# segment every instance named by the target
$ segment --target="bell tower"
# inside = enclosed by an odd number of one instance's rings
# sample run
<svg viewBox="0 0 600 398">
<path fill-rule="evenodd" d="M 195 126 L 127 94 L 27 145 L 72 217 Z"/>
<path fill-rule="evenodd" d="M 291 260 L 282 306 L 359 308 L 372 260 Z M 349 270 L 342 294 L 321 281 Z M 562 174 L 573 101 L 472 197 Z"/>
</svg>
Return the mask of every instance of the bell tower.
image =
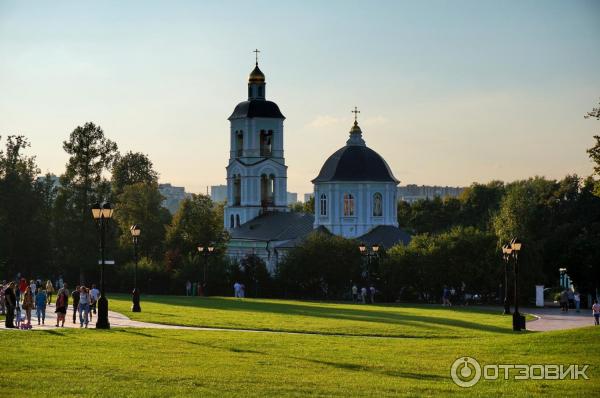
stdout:
<svg viewBox="0 0 600 398">
<path fill-rule="evenodd" d="M 266 89 L 265 76 L 258 66 L 258 58 L 259 50 L 255 50 L 256 57 L 255 66 L 248 78 L 248 100 L 238 104 L 229 118 L 230 124 L 230 155 L 227 169 L 227 203 L 224 214 L 224 227 L 229 230 L 240 226 L 266 212 L 281 211 L 289 211 L 287 204 L 287 166 L 285 165 L 283 139 L 283 122 L 285 118 L 276 103 L 266 100 Z"/>
</svg>

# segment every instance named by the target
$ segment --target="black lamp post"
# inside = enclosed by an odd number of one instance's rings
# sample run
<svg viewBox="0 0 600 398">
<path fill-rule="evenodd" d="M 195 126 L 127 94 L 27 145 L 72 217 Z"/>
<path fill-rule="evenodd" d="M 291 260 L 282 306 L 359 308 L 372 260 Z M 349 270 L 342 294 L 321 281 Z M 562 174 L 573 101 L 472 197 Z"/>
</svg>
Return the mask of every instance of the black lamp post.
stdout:
<svg viewBox="0 0 600 398">
<path fill-rule="evenodd" d="M 205 297 L 206 295 L 206 274 L 208 262 L 208 257 L 213 254 L 214 250 L 214 246 L 211 244 L 207 246 L 206 247 L 201 245 L 197 247 L 199 253 L 204 257 L 203 272 L 202 292 Z"/>
<path fill-rule="evenodd" d="M 141 312 L 140 301 L 140 295 L 139 291 L 137 287 L 137 278 L 138 256 L 138 241 L 141 234 L 141 228 L 136 224 L 130 227 L 130 232 L 132 236 L 134 251 L 134 258 L 135 262 L 134 273 L 134 288 L 132 294 L 132 312 Z"/>
<path fill-rule="evenodd" d="M 524 320 L 519 311 L 519 302 L 518 279 L 518 256 L 520 251 L 522 247 L 522 243 L 518 238 L 513 238 L 510 244 L 512 251 L 511 253 L 514 260 L 514 305 L 515 307 L 513 315 L 513 331 L 520 331 L 524 326 Z"/>
<path fill-rule="evenodd" d="M 109 329 L 110 327 L 108 316 L 108 301 L 105 294 L 104 276 L 105 260 L 105 242 L 106 228 L 108 221 L 112 218 L 113 210 L 110 203 L 106 202 L 101 205 L 97 202 L 92 209 L 92 216 L 99 226 L 100 232 L 101 271 L 101 278 L 100 282 L 101 288 L 101 295 L 98 301 L 98 316 L 96 326 L 97 329 Z"/>
<path fill-rule="evenodd" d="M 365 277 L 367 281 L 367 283 L 370 283 L 370 278 L 371 258 L 378 257 L 379 245 L 376 244 L 372 245 L 371 250 L 369 250 L 365 244 L 361 243 L 359 246 L 359 250 L 361 255 L 365 256 L 367 259 L 367 267 L 363 277 Z"/>
<path fill-rule="evenodd" d="M 504 262 L 504 310 L 503 314 L 508 315 L 506 314 L 511 314 L 510 307 L 509 297 L 508 276 L 508 266 L 511 258 L 512 248 L 510 244 L 507 244 L 502 247 L 503 258 Z"/>
</svg>

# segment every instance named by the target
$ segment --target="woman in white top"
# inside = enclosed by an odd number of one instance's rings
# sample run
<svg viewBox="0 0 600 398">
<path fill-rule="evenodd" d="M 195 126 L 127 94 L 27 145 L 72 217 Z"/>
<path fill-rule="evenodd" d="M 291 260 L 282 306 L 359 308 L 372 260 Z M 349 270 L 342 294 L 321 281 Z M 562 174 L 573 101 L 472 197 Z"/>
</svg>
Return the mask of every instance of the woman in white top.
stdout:
<svg viewBox="0 0 600 398">
<path fill-rule="evenodd" d="M 89 319 L 88 317 L 89 315 L 91 300 L 90 296 L 89 291 L 85 286 L 81 286 L 80 289 L 79 302 L 78 309 L 80 321 L 80 327 L 83 327 L 84 323 L 86 328 L 88 327 Z"/>
</svg>

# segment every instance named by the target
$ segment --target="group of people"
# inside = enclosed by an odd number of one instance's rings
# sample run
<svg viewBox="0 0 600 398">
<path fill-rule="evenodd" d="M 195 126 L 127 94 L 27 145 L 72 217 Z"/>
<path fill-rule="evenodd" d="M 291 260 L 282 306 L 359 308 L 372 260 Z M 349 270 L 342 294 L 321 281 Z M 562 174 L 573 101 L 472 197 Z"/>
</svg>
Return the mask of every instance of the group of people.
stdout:
<svg viewBox="0 0 600 398">
<path fill-rule="evenodd" d="M 370 301 L 371 305 L 375 303 L 375 298 L 376 290 L 374 286 L 372 285 L 368 288 L 364 286 L 359 289 L 355 283 L 351 288 L 352 294 L 352 299 L 354 303 L 359 303 L 365 304 Z"/>
<path fill-rule="evenodd" d="M 571 289 L 564 289 L 560 294 L 560 307 L 562 312 L 568 312 L 569 308 L 573 309 L 574 308 L 576 312 L 580 312 L 580 306 L 581 300 L 580 293 Z"/>
<path fill-rule="evenodd" d="M 54 286 L 49 279 L 44 285 L 40 280 L 27 283 L 24 277 L 10 282 L 3 281 L 0 287 L 0 314 L 5 314 L 5 328 L 12 328 L 31 329 L 32 311 L 36 310 L 38 325 L 45 325 L 46 311 L 47 306 L 51 304 Z M 79 285 L 70 295 L 66 284 L 61 277 L 56 296 L 55 308 L 56 318 L 56 327 L 64 326 L 70 297 L 72 297 L 73 315 L 73 323 L 76 324 L 76 315 L 79 314 L 80 327 L 87 327 L 92 318 L 92 312 L 96 314 L 96 303 L 101 293 L 93 284 L 91 289 Z"/>
</svg>

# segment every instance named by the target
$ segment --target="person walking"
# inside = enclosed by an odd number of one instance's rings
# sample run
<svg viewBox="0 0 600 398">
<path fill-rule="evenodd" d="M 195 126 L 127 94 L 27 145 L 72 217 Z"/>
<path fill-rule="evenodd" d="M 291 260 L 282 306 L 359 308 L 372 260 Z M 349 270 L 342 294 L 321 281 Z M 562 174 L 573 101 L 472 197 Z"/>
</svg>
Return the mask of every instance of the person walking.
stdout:
<svg viewBox="0 0 600 398">
<path fill-rule="evenodd" d="M 576 312 L 578 313 L 580 312 L 580 308 L 581 298 L 580 294 L 577 290 L 574 294 L 574 300 Z"/>
<path fill-rule="evenodd" d="M 75 324 L 77 315 L 80 297 L 80 291 L 79 293 L 80 286 L 76 286 L 76 287 L 73 291 L 71 296 L 72 296 L 73 316 L 73 324 Z"/>
<path fill-rule="evenodd" d="M 236 281 L 233 286 L 234 290 L 234 297 L 237 298 L 241 298 L 240 290 L 241 286 L 237 281 Z"/>
<path fill-rule="evenodd" d="M 32 310 L 35 306 L 34 301 L 34 297 L 32 291 L 31 286 L 27 286 L 24 296 L 23 301 L 22 307 L 25 312 L 28 327 L 29 326 L 31 325 L 31 318 Z"/>
<path fill-rule="evenodd" d="M 560 295 L 560 299 L 561 311 L 566 312 L 568 312 L 568 293 L 566 289 L 562 291 Z"/>
<path fill-rule="evenodd" d="M 39 289 L 35 297 L 36 312 L 38 321 L 38 325 L 40 325 L 40 319 L 43 326 L 45 323 L 45 313 L 48 300 L 47 299 L 47 295 L 45 289 Z"/>
<path fill-rule="evenodd" d="M 67 310 L 68 304 L 68 298 L 69 300 L 68 293 L 66 287 L 62 287 L 57 293 L 56 306 L 55 312 L 57 315 L 56 323 L 56 327 L 60 327 L 58 326 L 64 327 L 65 318 Z"/>
<path fill-rule="evenodd" d="M 27 286 L 27 282 L 24 277 L 21 277 L 18 288 L 19 292 L 19 296 L 20 300 L 18 301 L 21 301 L 26 290 Z"/>
<path fill-rule="evenodd" d="M 46 290 L 47 300 L 47 304 L 51 304 L 52 295 L 54 292 L 54 288 L 52 282 L 49 280 L 47 280 L 45 288 Z"/>
<path fill-rule="evenodd" d="M 6 281 L 2 281 L 0 285 L 0 315 L 5 315 L 6 313 L 5 291 L 7 287 Z"/>
<path fill-rule="evenodd" d="M 32 297 L 35 297 L 35 295 L 37 292 L 37 284 L 35 280 L 30 280 L 30 285 L 29 285 L 31 289 Z"/>
<path fill-rule="evenodd" d="M 192 294 L 192 285 L 191 281 L 188 280 L 185 285 L 186 292 L 186 296 L 191 296 Z"/>
<path fill-rule="evenodd" d="M 574 297 L 574 292 L 572 289 L 568 289 L 567 291 L 568 307 L 569 309 L 573 309 L 575 308 Z"/>
<path fill-rule="evenodd" d="M 15 290 L 15 286 L 16 286 L 14 282 L 10 282 L 7 287 L 4 291 L 4 296 L 6 309 L 5 328 L 15 328 L 14 321 L 15 309 L 18 304 L 16 297 Z"/>
<path fill-rule="evenodd" d="M 97 302 L 100 296 L 100 291 L 97 289 L 95 284 L 92 284 L 92 288 L 89 292 L 90 296 L 90 309 L 93 309 L 93 314 L 96 314 L 96 310 Z M 90 321 L 91 319 L 91 311 L 90 313 Z"/>
<path fill-rule="evenodd" d="M 351 288 L 353 303 L 357 303 L 358 301 L 358 288 L 355 283 Z"/>
<path fill-rule="evenodd" d="M 369 289 L 370 296 L 370 300 L 371 304 L 374 304 L 374 299 L 376 291 L 375 287 L 371 285 Z"/>
<path fill-rule="evenodd" d="M 366 287 L 362 287 L 361 290 L 361 300 L 362 304 L 366 304 L 367 289 Z"/>
<path fill-rule="evenodd" d="M 85 324 L 85 328 L 88 328 L 89 319 L 88 317 L 90 312 L 91 296 L 88 290 L 85 286 L 81 286 L 79 292 L 79 311 L 80 329 Z"/>
<path fill-rule="evenodd" d="M 593 301 L 592 310 L 594 318 L 595 324 L 597 327 L 600 323 L 600 305 L 597 300 L 595 300 Z"/>
</svg>

